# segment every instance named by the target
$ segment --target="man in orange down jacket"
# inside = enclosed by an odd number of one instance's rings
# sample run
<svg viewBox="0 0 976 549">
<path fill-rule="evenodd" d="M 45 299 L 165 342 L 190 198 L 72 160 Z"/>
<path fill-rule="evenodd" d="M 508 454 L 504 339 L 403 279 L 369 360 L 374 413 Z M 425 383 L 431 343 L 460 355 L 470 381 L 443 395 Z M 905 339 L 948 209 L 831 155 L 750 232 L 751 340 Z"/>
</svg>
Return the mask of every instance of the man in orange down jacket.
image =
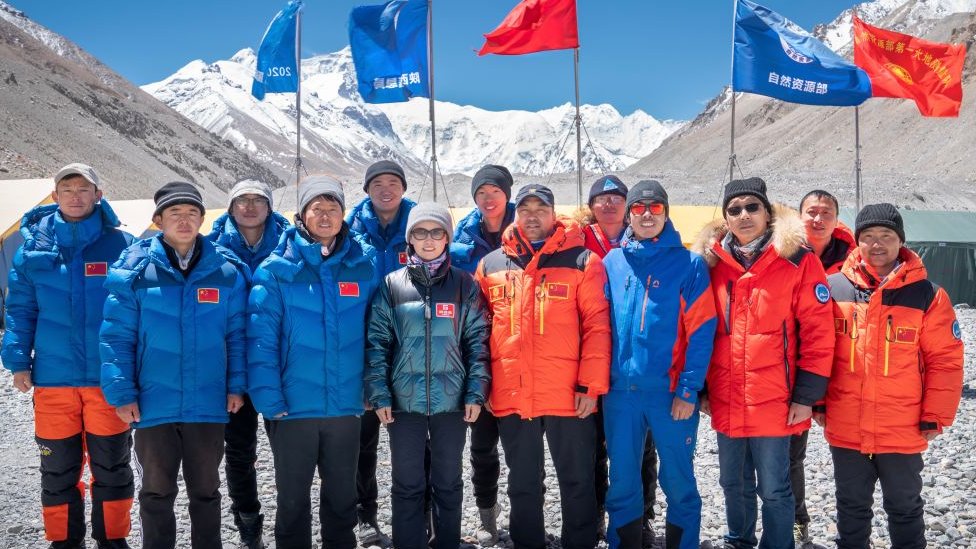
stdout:
<svg viewBox="0 0 976 549">
<path fill-rule="evenodd" d="M 101 365 L 97 338 L 108 291 L 103 287 L 109 267 L 132 241 L 132 236 L 118 229 L 120 222 L 99 189 L 100 179 L 92 167 L 78 163 L 65 166 L 55 176 L 54 204 L 38 206 L 25 215 L 20 225 L 25 242 L 16 255 L 9 279 L 5 332 L 0 356 L 6 368 L 14 373 L 14 386 L 25 393 L 34 387 L 35 438 L 40 452 L 41 500 L 45 533 L 52 549 L 85 548 L 85 484 L 81 479 L 86 460 L 91 473 L 91 533 L 99 549 L 126 548 L 134 486 L 130 463 L 131 431 L 108 404 L 99 386 Z"/>
<path fill-rule="evenodd" d="M 611 343 L 609 306 L 605 296 L 606 272 L 599 257 L 586 249 L 580 227 L 571 221 L 555 218 L 553 191 L 539 184 L 524 186 L 516 196 L 516 222 L 504 231 L 502 247 L 485 256 L 475 274 L 489 303 L 492 320 L 490 347 L 491 351 L 492 386 L 489 401 L 491 411 L 498 419 L 499 433 L 509 471 L 508 492 L 511 504 L 510 534 L 517 548 L 542 549 L 547 545 L 543 511 L 544 434 L 557 472 L 562 510 L 562 546 L 568 549 L 590 549 L 597 545 L 597 509 L 594 482 L 596 427 L 594 419 L 597 397 L 608 391 Z"/>
<path fill-rule="evenodd" d="M 850 229 L 839 222 L 839 201 L 830 193 L 823 190 L 812 190 L 801 199 L 799 208 L 806 230 L 807 243 L 820 260 L 825 272 L 829 274 L 839 272 L 851 250 L 856 247 Z M 809 430 L 805 430 L 801 433 L 792 435 L 790 443 L 790 469 L 791 485 L 795 500 L 795 515 L 794 536 L 796 544 L 800 547 L 813 541 L 809 534 L 810 517 L 805 503 L 805 461 Z"/>
<path fill-rule="evenodd" d="M 953 421 L 961 396 L 964 362 L 960 328 L 947 292 L 927 279 L 927 272 L 919 256 L 904 246 L 905 236 L 902 218 L 893 204 L 866 205 L 856 217 L 855 236 L 858 245 L 839 272 L 828 277 L 834 298 L 835 355 L 827 394 L 825 415 L 818 410 L 816 420 L 825 422 L 825 433 L 833 457 L 837 504 L 838 548 L 869 548 L 875 485 L 880 481 L 892 547 L 912 549 L 925 547 L 921 471 L 923 466 L 922 451 Z"/>
<path fill-rule="evenodd" d="M 760 548 L 793 548 L 794 500 L 789 477 L 789 437 L 809 429 L 813 405 L 823 397 L 830 372 L 833 349 L 830 295 L 821 263 L 805 244 L 805 228 L 797 213 L 785 207 L 771 207 L 763 179 L 755 178 L 734 180 L 726 185 L 723 203 L 724 218 L 705 228 L 693 250 L 704 255 L 711 266 L 711 285 L 719 321 L 701 408 L 712 416 L 712 427 L 717 431 L 721 485 L 724 490 L 728 528 L 725 546 L 739 549 L 756 547 L 757 494 L 762 501 L 763 531 Z"/>
</svg>

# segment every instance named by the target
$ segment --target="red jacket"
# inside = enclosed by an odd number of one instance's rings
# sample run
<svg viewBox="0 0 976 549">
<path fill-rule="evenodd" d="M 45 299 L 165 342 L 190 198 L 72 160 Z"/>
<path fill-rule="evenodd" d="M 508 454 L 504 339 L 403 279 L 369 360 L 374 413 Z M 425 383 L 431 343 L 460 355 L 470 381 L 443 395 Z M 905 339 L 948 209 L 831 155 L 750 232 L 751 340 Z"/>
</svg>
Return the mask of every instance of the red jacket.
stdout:
<svg viewBox="0 0 976 549">
<path fill-rule="evenodd" d="M 949 298 L 945 291 L 928 280 L 926 270 L 920 258 L 908 248 L 902 248 L 900 255 L 901 264 L 880 285 L 870 266 L 863 265 L 859 249 L 852 252 L 841 272 L 828 277 L 834 297 L 835 356 L 826 401 L 826 438 L 831 445 L 857 450 L 863 453 L 919 453 L 928 447 L 922 430 L 940 431 L 952 423 L 960 400 L 963 376 L 963 346 L 958 324 Z"/>
<path fill-rule="evenodd" d="M 514 223 L 503 232 L 503 246 L 484 257 L 474 273 L 488 302 L 492 319 L 490 344 L 492 376 L 490 403 L 493 414 L 499 416 L 518 414 L 525 419 L 547 415 L 575 416 L 575 394 L 580 393 L 594 398 L 608 391 L 611 344 L 609 305 L 605 294 L 606 274 L 601 259 L 585 248 L 579 226 L 567 219 L 557 221 L 554 233 L 534 255 L 528 240 Z"/>
<path fill-rule="evenodd" d="M 833 348 L 830 296 L 821 262 L 804 244 L 806 235 L 804 226 L 797 213 L 778 205 L 773 212 L 773 235 L 768 245 L 747 272 L 722 245 L 722 239 L 729 230 L 722 219 L 707 226 L 692 250 L 703 254 L 711 266 L 711 286 L 719 319 L 712 358 L 707 378 L 707 390 L 712 412 L 712 425 L 716 431 L 731 437 L 782 436 L 799 433 L 809 428 L 810 420 L 791 426 L 786 424 L 791 401 L 811 406 L 823 397 L 831 367 Z"/>
<path fill-rule="evenodd" d="M 831 240 L 827 247 L 824 251 L 820 258 L 823 268 L 828 276 L 840 271 L 850 253 L 857 247 L 853 234 L 847 226 L 839 222 L 838 225 L 833 231 Z"/>
</svg>

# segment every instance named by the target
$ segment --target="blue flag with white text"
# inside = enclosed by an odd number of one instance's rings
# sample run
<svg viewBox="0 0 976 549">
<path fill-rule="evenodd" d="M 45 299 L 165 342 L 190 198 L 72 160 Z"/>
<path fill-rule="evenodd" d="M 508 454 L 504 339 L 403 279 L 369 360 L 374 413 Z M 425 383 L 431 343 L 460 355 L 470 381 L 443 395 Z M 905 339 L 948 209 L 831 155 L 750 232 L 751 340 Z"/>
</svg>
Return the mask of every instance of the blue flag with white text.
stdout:
<svg viewBox="0 0 976 549">
<path fill-rule="evenodd" d="M 782 16 L 749 0 L 737 0 L 734 33 L 732 90 L 755 93 L 794 103 L 837 106 L 857 106 L 871 96 L 871 83 L 867 74 L 852 63 L 844 59 L 807 32 Z"/>
<path fill-rule="evenodd" d="M 274 93 L 297 92 L 300 75 L 299 68 L 297 36 L 298 15 L 302 7 L 301 0 L 291 0 L 275 17 L 267 28 L 258 51 L 256 69 L 252 86 L 252 96 L 262 101 L 266 93 Z"/>
<path fill-rule="evenodd" d="M 428 11 L 427 0 L 393 0 L 383 4 L 356 7 L 351 11 L 349 22 L 350 44 L 357 77 L 358 91 L 366 103 L 384 103 L 408 101 L 411 97 L 429 97 L 428 73 L 427 26 Z"/>
</svg>

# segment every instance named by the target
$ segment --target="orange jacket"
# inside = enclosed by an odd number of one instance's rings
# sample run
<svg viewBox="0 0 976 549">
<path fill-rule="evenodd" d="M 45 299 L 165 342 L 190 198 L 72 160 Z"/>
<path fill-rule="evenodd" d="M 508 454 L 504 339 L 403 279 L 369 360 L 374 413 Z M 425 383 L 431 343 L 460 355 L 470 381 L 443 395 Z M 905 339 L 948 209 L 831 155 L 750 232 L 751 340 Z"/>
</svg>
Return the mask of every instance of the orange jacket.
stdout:
<svg viewBox="0 0 976 549">
<path fill-rule="evenodd" d="M 823 397 L 830 372 L 834 343 L 831 331 L 830 298 L 825 275 L 819 259 L 804 244 L 807 233 L 799 216 L 788 208 L 777 206 L 773 214 L 773 235 L 769 244 L 749 270 L 745 270 L 721 244 L 728 230 L 723 219 L 708 225 L 692 250 L 703 254 L 711 266 L 711 286 L 719 319 L 712 358 L 707 377 L 707 390 L 712 412 L 712 425 L 715 430 L 730 437 L 782 436 L 799 433 L 809 428 L 810 420 L 790 426 L 786 424 L 791 401 L 811 406 Z"/>
<path fill-rule="evenodd" d="M 820 259 L 823 267 L 828 276 L 840 271 L 850 253 L 857 247 L 852 231 L 847 226 L 842 223 L 838 223 L 838 226 L 833 231 L 831 240 Z"/>
<path fill-rule="evenodd" d="M 600 258 L 585 248 L 580 227 L 568 219 L 560 219 L 555 226 L 555 232 L 534 255 L 528 240 L 514 223 L 504 231 L 502 247 L 485 256 L 476 271 L 476 277 L 489 304 L 492 321 L 490 345 L 492 380 L 489 403 L 495 416 L 518 414 L 525 419 L 547 415 L 575 416 L 574 396 L 578 392 L 594 398 L 608 391 L 611 344 L 609 305 L 605 295 L 606 273 Z"/>
<path fill-rule="evenodd" d="M 928 447 L 921 430 L 940 430 L 952 423 L 961 397 L 963 374 L 963 346 L 958 324 L 949 298 L 945 291 L 928 280 L 926 270 L 920 258 L 908 248 L 902 248 L 900 255 L 901 264 L 879 285 L 871 267 L 862 264 L 860 250 L 852 252 L 841 272 L 828 277 L 834 297 L 835 355 L 826 401 L 826 438 L 831 445 L 857 450 L 863 453 L 919 453 Z"/>
</svg>

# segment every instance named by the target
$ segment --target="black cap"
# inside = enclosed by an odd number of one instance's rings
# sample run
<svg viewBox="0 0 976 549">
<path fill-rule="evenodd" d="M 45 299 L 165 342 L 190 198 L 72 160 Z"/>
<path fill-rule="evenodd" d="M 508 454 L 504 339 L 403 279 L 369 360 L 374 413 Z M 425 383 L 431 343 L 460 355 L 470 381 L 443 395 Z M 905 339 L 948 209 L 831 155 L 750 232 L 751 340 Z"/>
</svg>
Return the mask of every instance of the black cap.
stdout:
<svg viewBox="0 0 976 549">
<path fill-rule="evenodd" d="M 859 242 L 859 236 L 862 231 L 868 228 L 878 226 L 888 228 L 896 232 L 903 244 L 906 240 L 903 221 L 902 217 L 895 206 L 889 203 L 880 203 L 864 206 L 856 216 L 855 227 L 855 240 Z"/>
<path fill-rule="evenodd" d="M 723 214 L 729 202 L 735 198 L 742 196 L 749 195 L 756 197 L 763 203 L 767 211 L 771 212 L 772 208 L 770 203 L 766 195 L 767 189 L 765 181 L 758 177 L 750 177 L 752 178 L 732 180 L 725 186 L 723 202 L 722 206 Z"/>
<path fill-rule="evenodd" d="M 529 184 L 520 188 L 517 194 L 515 201 L 516 207 L 527 198 L 532 197 L 536 197 L 544 203 L 551 207 L 554 207 L 554 196 L 552 191 L 547 187 L 541 184 Z"/>
<path fill-rule="evenodd" d="M 592 184 L 589 192 L 588 205 L 592 206 L 593 199 L 598 196 L 606 194 L 615 194 L 626 198 L 628 194 L 628 188 L 619 178 L 613 175 L 607 175 L 599 178 Z"/>
<path fill-rule="evenodd" d="M 493 185 L 501 189 L 505 194 L 507 200 L 511 200 L 511 191 L 514 182 L 511 173 L 505 166 L 490 164 L 482 167 L 476 172 L 472 179 L 471 188 L 472 197 L 475 195 L 480 187 L 487 184 Z"/>
<path fill-rule="evenodd" d="M 408 188 L 403 168 L 396 162 L 388 160 L 383 160 L 375 163 L 368 167 L 365 174 L 363 191 L 368 193 L 369 183 L 375 178 L 381 175 L 388 174 L 394 175 L 400 178 L 404 191 Z"/>
<path fill-rule="evenodd" d="M 184 204 L 195 206 L 200 210 L 201 214 L 205 214 L 205 209 L 200 192 L 193 184 L 185 182 L 170 182 L 162 186 L 154 195 L 154 201 L 157 206 L 152 216 L 160 215 L 162 211 L 169 207 Z"/>
<path fill-rule="evenodd" d="M 628 210 L 635 202 L 648 201 L 663 203 L 666 207 L 666 216 L 669 212 L 669 200 L 668 195 L 660 182 L 656 180 L 642 180 L 635 185 L 627 194 L 627 199 L 626 206 Z"/>
</svg>

